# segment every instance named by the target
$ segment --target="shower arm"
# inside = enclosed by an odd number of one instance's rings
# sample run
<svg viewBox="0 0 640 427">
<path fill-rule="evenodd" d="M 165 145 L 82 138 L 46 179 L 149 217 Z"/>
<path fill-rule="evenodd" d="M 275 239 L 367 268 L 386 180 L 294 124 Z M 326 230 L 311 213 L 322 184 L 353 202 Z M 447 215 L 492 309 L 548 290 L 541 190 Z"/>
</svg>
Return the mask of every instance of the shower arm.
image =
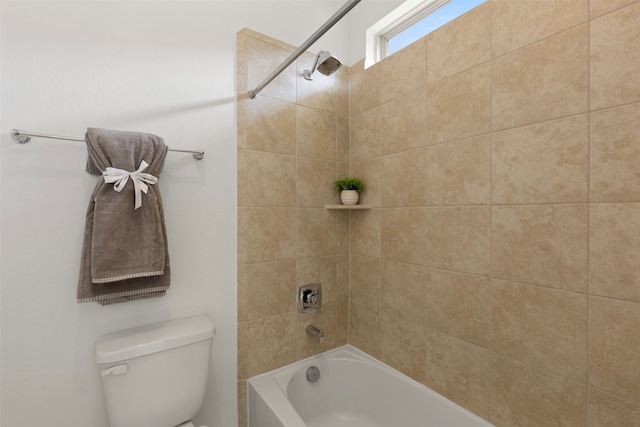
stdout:
<svg viewBox="0 0 640 427">
<path fill-rule="evenodd" d="M 315 72 L 318 65 L 319 60 L 320 56 L 320 52 L 318 55 L 316 55 L 312 68 L 310 70 L 306 70 L 304 71 L 304 75 L 305 79 L 309 80 L 313 78 L 312 76 L 314 72 Z M 308 76 L 307 74 L 308 71 Z"/>
<path fill-rule="evenodd" d="M 314 43 L 362 0 L 350 0 L 345 4 L 327 21 L 315 32 L 299 47 L 277 68 L 270 74 L 253 90 L 248 91 L 248 95 L 252 99 L 256 97 L 256 95 L 292 63 Z"/>
</svg>

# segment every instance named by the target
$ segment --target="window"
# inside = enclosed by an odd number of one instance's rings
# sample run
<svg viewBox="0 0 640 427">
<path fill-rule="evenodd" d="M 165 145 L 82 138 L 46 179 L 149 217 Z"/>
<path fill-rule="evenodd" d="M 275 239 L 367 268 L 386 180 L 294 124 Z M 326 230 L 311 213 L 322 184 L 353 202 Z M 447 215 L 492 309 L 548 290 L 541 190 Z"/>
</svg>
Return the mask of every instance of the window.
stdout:
<svg viewBox="0 0 640 427">
<path fill-rule="evenodd" d="M 486 0 L 408 0 L 399 7 L 394 10 L 367 30 L 366 37 L 366 54 L 365 67 L 368 67 L 423 37 L 429 33 L 462 15 L 485 1 Z"/>
</svg>

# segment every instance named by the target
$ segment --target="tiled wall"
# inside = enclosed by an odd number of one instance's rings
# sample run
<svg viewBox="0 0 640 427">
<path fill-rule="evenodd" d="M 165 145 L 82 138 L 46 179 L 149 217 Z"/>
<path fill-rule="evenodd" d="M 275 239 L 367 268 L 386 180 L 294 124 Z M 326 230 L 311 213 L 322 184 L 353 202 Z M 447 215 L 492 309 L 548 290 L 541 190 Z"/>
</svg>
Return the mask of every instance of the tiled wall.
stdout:
<svg viewBox="0 0 640 427">
<path fill-rule="evenodd" d="M 240 425 L 246 425 L 244 392 L 247 378 L 348 341 L 500 426 L 640 426 L 640 165 L 640 2 L 623 0 L 492 0 L 366 71 L 361 62 L 330 77 L 321 76 L 308 83 L 299 76 L 314 58 L 305 54 L 252 101 L 246 95 L 295 48 L 245 29 L 238 36 L 238 288 Z M 374 204 L 374 210 L 348 213 L 323 210 L 324 203 L 338 203 L 330 182 L 348 173 L 349 169 L 368 183 L 361 202 Z M 308 317 L 295 313 L 295 286 L 306 281 L 322 281 L 326 298 L 323 314 Z M 327 332 L 327 346 L 315 345 L 303 333 L 309 320 Z"/>
<path fill-rule="evenodd" d="M 348 66 L 329 77 L 316 73 L 313 81 L 305 81 L 301 73 L 312 66 L 315 55 L 304 54 L 269 85 L 254 99 L 248 99 L 247 90 L 253 89 L 289 56 L 295 48 L 249 30 L 244 30 L 237 34 L 238 147 L 238 323 L 239 426 L 246 426 L 246 379 L 309 356 L 347 343 L 348 311 L 349 213 L 323 209 L 325 204 L 339 203 L 338 194 L 333 191 L 333 181 L 348 175 L 349 159 Z M 323 290 L 322 313 L 300 314 L 296 312 L 296 285 L 308 282 L 321 282 Z M 313 324 L 325 331 L 326 343 L 322 346 L 306 336 L 305 326 Z"/>
<path fill-rule="evenodd" d="M 374 204 L 374 210 L 351 212 L 350 343 L 393 366 L 499 426 L 640 426 L 640 5 L 637 1 L 553 0 L 532 1 L 492 0 L 365 71 L 362 61 L 351 67 L 351 171 L 369 184 L 361 202 Z"/>
</svg>

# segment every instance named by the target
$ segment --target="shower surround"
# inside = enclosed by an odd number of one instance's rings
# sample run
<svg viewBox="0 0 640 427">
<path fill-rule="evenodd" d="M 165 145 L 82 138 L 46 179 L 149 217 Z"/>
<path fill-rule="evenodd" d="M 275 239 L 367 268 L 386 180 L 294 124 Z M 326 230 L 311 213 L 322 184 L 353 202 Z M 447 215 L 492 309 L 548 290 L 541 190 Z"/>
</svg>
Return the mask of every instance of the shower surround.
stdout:
<svg viewBox="0 0 640 427">
<path fill-rule="evenodd" d="M 239 376 L 241 426 L 246 378 L 347 342 L 389 364 L 498 426 L 536 425 L 600 426 L 637 425 L 640 414 L 640 191 L 640 75 L 640 4 L 636 1 L 503 1 L 491 0 L 365 71 L 361 61 L 331 77 L 304 82 L 300 73 L 312 56 L 300 57 L 297 66 L 255 100 L 243 98 L 243 90 L 280 63 L 293 48 L 248 30 L 238 34 Z M 360 202 L 374 205 L 374 210 L 347 212 L 324 211 L 323 204 L 338 202 L 330 182 L 348 172 L 368 182 Z M 295 285 L 304 281 L 329 283 L 328 304 L 318 318 L 295 314 Z M 307 340 L 303 330 L 308 320 L 326 330 L 326 346 Z"/>
<path fill-rule="evenodd" d="M 278 66 L 296 48 L 247 29 L 237 34 L 238 147 L 238 269 L 239 425 L 246 426 L 246 379 L 250 377 L 347 343 L 348 337 L 349 214 L 324 209 L 325 203 L 339 203 L 339 195 L 334 191 L 333 182 L 349 172 L 349 142 L 348 67 L 343 67 L 330 76 L 317 75 L 313 81 L 306 81 L 301 74 L 313 64 L 316 55 L 305 53 L 273 81 L 254 99 L 249 99 L 247 92 Z M 323 291 L 321 313 L 299 314 L 296 308 L 297 284 L 320 281 Z M 323 345 L 306 337 L 305 327 L 311 323 L 323 330 L 326 337 Z"/>
</svg>

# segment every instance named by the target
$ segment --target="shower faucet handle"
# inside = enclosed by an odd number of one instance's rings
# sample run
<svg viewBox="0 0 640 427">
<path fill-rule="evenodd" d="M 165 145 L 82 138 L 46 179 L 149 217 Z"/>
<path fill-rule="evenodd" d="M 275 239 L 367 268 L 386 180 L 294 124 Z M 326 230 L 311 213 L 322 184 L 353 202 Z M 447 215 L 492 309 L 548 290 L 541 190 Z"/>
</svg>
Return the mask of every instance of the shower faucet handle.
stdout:
<svg viewBox="0 0 640 427">
<path fill-rule="evenodd" d="M 317 305 L 318 303 L 318 297 L 314 290 L 308 289 L 303 291 L 303 303 L 304 303 L 311 306 L 313 305 Z"/>
<path fill-rule="evenodd" d="M 320 312 L 322 297 L 321 283 L 308 283 L 298 286 L 297 303 L 297 308 L 299 313 Z"/>
</svg>

